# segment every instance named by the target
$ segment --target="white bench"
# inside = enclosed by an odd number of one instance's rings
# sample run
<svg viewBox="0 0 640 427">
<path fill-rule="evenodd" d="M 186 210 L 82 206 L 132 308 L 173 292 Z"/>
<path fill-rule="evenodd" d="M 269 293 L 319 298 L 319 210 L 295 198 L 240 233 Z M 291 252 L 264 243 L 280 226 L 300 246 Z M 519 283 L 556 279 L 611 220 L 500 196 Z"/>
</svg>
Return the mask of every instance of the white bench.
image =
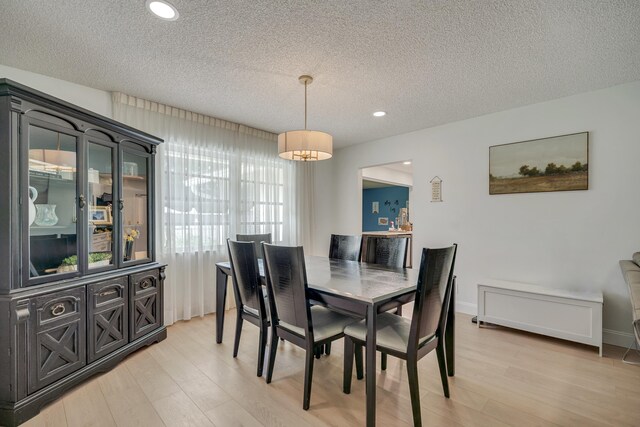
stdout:
<svg viewBox="0 0 640 427">
<path fill-rule="evenodd" d="M 586 292 L 551 289 L 535 285 L 499 280 L 485 280 L 478 284 L 478 326 L 481 321 L 586 344 L 598 347 L 600 356 L 602 356 L 602 317 L 603 297 L 601 292 Z"/>
</svg>

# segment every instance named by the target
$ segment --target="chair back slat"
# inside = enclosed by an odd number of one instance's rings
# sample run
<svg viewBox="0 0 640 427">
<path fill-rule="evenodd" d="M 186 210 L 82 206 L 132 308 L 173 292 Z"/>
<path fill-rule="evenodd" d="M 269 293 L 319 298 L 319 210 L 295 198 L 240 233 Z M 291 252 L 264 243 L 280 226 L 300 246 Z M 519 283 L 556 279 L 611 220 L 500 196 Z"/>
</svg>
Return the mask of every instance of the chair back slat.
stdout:
<svg viewBox="0 0 640 427">
<path fill-rule="evenodd" d="M 413 345 L 417 346 L 419 342 L 425 338 L 435 335 L 441 336 L 444 331 L 444 326 L 446 322 L 448 305 L 450 300 L 453 286 L 454 269 L 457 246 L 456 244 L 450 247 L 437 249 L 423 248 L 420 266 L 409 341 L 409 346 Z"/>
<path fill-rule="evenodd" d="M 277 325 L 283 322 L 303 329 L 306 335 L 311 332 L 310 309 L 307 297 L 307 279 L 303 248 L 279 246 L 263 243 L 265 274 L 267 278 L 267 290 L 271 307 L 272 325 Z"/>
<path fill-rule="evenodd" d="M 260 277 L 255 244 L 251 242 L 230 241 L 228 238 L 227 243 L 232 274 L 232 279 L 239 309 L 243 305 L 258 311 L 260 313 L 266 313 L 264 303 L 262 287 L 262 283 Z"/>
<path fill-rule="evenodd" d="M 244 242 L 254 242 L 256 249 L 256 254 L 259 259 L 263 259 L 264 258 L 262 250 L 261 242 L 272 243 L 272 233 L 267 233 L 265 234 L 236 234 L 236 240 Z"/>
<path fill-rule="evenodd" d="M 366 248 L 366 252 L 364 262 L 373 263 L 389 267 L 401 268 L 406 267 L 406 260 L 408 244 L 408 237 L 381 237 L 372 236 L 367 237 Z"/>
<path fill-rule="evenodd" d="M 361 256 L 361 244 L 362 240 L 361 236 L 339 235 L 332 234 L 330 243 L 329 258 L 355 261 L 359 261 Z"/>
</svg>

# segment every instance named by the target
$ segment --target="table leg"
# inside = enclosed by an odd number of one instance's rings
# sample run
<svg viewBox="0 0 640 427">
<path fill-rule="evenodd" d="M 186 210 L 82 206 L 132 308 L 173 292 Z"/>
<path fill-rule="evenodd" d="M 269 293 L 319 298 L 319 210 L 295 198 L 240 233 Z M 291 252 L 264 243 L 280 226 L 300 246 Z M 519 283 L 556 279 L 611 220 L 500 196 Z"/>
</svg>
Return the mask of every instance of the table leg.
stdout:
<svg viewBox="0 0 640 427">
<path fill-rule="evenodd" d="M 223 336 L 224 316 L 225 310 L 227 287 L 227 273 L 217 266 L 216 271 L 216 342 L 221 344 Z"/>
<path fill-rule="evenodd" d="M 375 426 L 376 418 L 376 340 L 377 306 L 373 304 L 368 307 L 367 316 L 366 361 L 366 425 L 369 427 Z"/>
<path fill-rule="evenodd" d="M 455 306 L 456 284 L 455 276 L 453 282 L 449 307 L 445 332 L 445 341 L 446 363 L 449 376 L 454 376 L 455 372 Z"/>
</svg>

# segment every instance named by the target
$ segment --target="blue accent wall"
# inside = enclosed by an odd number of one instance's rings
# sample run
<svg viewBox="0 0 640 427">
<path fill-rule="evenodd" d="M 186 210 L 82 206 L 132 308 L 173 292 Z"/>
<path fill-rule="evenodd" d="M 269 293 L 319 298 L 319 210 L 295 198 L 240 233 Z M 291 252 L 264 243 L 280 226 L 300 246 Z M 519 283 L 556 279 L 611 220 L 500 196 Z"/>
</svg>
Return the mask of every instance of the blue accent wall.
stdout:
<svg viewBox="0 0 640 427">
<path fill-rule="evenodd" d="M 393 186 L 383 188 L 363 189 L 363 206 L 362 231 L 386 231 L 389 229 L 391 220 L 395 222 L 395 218 L 399 216 L 399 209 L 406 207 L 406 203 L 409 199 L 409 187 Z M 379 203 L 379 214 L 372 214 L 372 203 L 376 201 Z M 386 217 L 389 221 L 389 225 L 378 225 L 378 217 Z M 385 204 L 386 201 L 390 202 L 390 206 Z M 398 201 L 397 205 L 394 203 Z"/>
</svg>

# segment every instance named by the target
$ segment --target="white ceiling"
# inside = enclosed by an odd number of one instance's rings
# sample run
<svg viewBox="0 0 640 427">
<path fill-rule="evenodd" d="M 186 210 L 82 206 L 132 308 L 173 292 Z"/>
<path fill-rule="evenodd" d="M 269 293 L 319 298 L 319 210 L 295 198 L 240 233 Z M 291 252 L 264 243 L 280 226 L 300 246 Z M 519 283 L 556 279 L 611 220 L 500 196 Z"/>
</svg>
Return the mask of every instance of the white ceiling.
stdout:
<svg viewBox="0 0 640 427">
<path fill-rule="evenodd" d="M 323 1 L 249 0 L 222 1 L 173 0 L 181 15 L 175 23 L 158 20 L 145 9 L 145 0 L 0 0 L 0 63 L 105 90 L 123 92 L 278 133 L 303 126 L 303 89 L 296 77 L 308 73 L 316 79 L 309 89 L 309 127 L 333 133 L 337 147 L 361 142 L 640 79 L 640 1 L 634 0 L 464 1 L 460 0 L 406 1 L 327 0 Z M 371 112 L 382 109 L 389 113 L 382 119 L 372 118 Z"/>
</svg>

